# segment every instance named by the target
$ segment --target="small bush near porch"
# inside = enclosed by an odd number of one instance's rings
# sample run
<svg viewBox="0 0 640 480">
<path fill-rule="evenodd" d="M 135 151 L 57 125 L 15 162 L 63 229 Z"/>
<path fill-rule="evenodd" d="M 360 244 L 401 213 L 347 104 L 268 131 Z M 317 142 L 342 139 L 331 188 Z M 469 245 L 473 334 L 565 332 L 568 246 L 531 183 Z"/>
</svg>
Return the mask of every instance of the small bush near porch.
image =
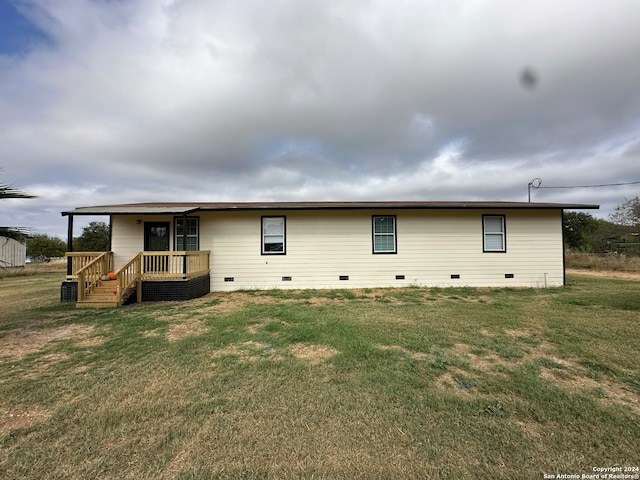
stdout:
<svg viewBox="0 0 640 480">
<path fill-rule="evenodd" d="M 137 305 L 110 310 L 81 310 L 58 302 L 58 289 L 64 273 L 0 278 L 0 471 L 5 479 L 44 478 L 431 478 L 530 479 L 558 473 L 573 474 L 592 473 L 593 467 L 639 466 L 640 422 L 639 281 L 570 276 L 568 287 L 548 289 L 394 289 L 322 291 L 259 291 L 212 294 L 187 302 Z"/>
</svg>

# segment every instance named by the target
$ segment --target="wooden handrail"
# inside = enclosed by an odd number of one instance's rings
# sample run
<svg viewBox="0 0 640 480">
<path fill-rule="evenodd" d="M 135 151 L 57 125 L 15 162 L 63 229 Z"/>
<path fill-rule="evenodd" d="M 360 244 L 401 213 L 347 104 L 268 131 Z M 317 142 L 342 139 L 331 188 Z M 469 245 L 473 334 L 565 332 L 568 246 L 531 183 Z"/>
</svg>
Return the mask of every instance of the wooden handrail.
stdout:
<svg viewBox="0 0 640 480">
<path fill-rule="evenodd" d="M 64 256 L 71 259 L 71 274 L 67 275 L 67 279 L 71 280 L 77 278 L 77 272 L 92 262 L 97 258 L 104 254 L 106 252 L 66 252 Z M 113 269 L 113 265 L 111 263 L 106 271 L 110 271 Z"/>
<path fill-rule="evenodd" d="M 86 296 L 92 292 L 99 283 L 101 276 L 109 272 L 113 263 L 113 252 L 104 252 L 98 256 L 77 271 L 77 277 L 78 293 L 77 298 L 78 302 L 85 300 Z"/>
<path fill-rule="evenodd" d="M 144 251 L 139 252 L 126 262 L 115 272 L 118 280 L 117 296 L 119 306 L 125 301 L 132 289 L 136 288 L 138 302 L 142 302 L 142 279 L 173 279 L 178 278 L 182 279 L 207 274 L 209 270 L 210 251 L 176 251 L 166 252 Z"/>
<path fill-rule="evenodd" d="M 118 305 L 121 305 L 126 299 L 131 290 L 136 286 L 137 302 L 141 302 L 141 295 L 142 259 L 142 252 L 138 252 L 115 272 L 118 280 L 117 297 Z"/>
<path fill-rule="evenodd" d="M 185 279 L 207 274 L 209 270 L 210 251 L 168 251 L 156 252 L 144 251 L 137 253 L 120 267 L 115 273 L 118 282 L 116 292 L 118 305 L 122 305 L 135 287 L 138 302 L 142 302 L 142 279 Z M 80 269 L 74 270 L 78 283 L 78 302 L 83 301 L 99 284 L 102 276 L 113 270 L 113 252 L 69 252 L 67 256 L 78 260 L 74 265 L 82 265 Z"/>
<path fill-rule="evenodd" d="M 146 251 L 142 253 L 142 274 L 144 278 L 187 278 L 202 275 L 209 272 L 209 251 Z"/>
</svg>

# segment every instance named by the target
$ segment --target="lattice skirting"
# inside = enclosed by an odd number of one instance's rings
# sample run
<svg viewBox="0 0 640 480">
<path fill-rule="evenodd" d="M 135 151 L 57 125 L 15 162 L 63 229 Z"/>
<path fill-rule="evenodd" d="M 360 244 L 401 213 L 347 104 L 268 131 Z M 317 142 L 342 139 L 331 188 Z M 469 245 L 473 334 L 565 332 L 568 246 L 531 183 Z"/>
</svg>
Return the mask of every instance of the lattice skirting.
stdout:
<svg viewBox="0 0 640 480">
<path fill-rule="evenodd" d="M 199 277 L 177 280 L 144 280 L 142 283 L 142 301 L 173 301 L 188 300 L 202 296 L 210 292 L 210 277 L 208 274 Z"/>
<path fill-rule="evenodd" d="M 188 300 L 202 296 L 210 292 L 210 274 L 188 279 L 164 280 L 142 280 L 142 301 L 179 301 Z M 63 281 L 61 287 L 61 292 L 60 297 L 62 302 L 76 302 L 78 294 L 78 286 L 76 281 Z M 136 296 L 134 291 L 128 298 L 125 304 L 135 302 Z"/>
<path fill-rule="evenodd" d="M 63 281 L 61 286 L 60 297 L 61 302 L 76 302 L 78 294 L 78 286 L 77 281 Z"/>
</svg>

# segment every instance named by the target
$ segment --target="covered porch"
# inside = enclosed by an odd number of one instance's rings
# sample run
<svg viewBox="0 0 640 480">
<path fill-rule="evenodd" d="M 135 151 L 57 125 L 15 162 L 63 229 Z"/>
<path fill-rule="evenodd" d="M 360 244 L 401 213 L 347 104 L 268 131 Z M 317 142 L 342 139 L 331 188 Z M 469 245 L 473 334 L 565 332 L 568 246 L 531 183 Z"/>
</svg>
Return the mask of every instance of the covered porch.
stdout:
<svg viewBox="0 0 640 480">
<path fill-rule="evenodd" d="M 61 286 L 61 301 L 76 301 L 78 307 L 117 306 L 138 301 L 188 300 L 210 292 L 210 250 L 200 250 L 198 231 L 198 219 L 192 215 L 198 210 L 193 204 L 178 203 L 170 205 L 122 205 L 79 208 L 62 214 L 68 218 L 66 279 Z M 109 251 L 73 251 L 73 225 L 75 216 L 109 216 Z M 120 221 L 119 225 L 126 224 L 127 231 L 121 231 L 116 237 L 120 243 L 115 245 L 113 232 L 114 216 Z M 114 278 L 109 279 L 105 276 L 111 272 Z"/>
<path fill-rule="evenodd" d="M 173 300 L 186 300 L 207 294 L 210 290 L 209 263 L 210 251 L 140 251 L 118 268 L 114 269 L 114 252 L 70 252 L 66 253 L 67 263 L 67 275 L 61 289 L 61 301 L 75 301 L 78 307 L 112 307 L 134 302 Z"/>
</svg>

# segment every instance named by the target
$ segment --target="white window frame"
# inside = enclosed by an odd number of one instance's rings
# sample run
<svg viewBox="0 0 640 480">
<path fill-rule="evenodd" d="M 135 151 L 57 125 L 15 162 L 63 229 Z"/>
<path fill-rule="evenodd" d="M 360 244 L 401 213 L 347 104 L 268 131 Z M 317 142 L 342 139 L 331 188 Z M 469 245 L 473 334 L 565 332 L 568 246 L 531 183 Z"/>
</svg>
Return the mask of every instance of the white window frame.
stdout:
<svg viewBox="0 0 640 480">
<path fill-rule="evenodd" d="M 397 254 L 397 219 L 396 215 L 372 215 L 372 254 Z M 383 218 L 392 219 L 393 232 L 376 232 L 376 220 Z M 376 249 L 376 238 L 380 238 L 382 237 L 392 237 L 393 241 L 393 246 L 391 250 L 387 249 Z"/>
<path fill-rule="evenodd" d="M 483 216 L 483 221 L 482 225 L 483 231 L 483 252 L 488 253 L 506 253 L 506 222 L 505 215 L 500 215 L 488 214 Z M 494 243 L 488 241 L 488 237 L 496 237 L 500 235 L 501 244 L 499 248 L 491 248 L 487 245 Z M 500 219 L 500 230 L 491 229 L 493 228 L 487 225 L 487 219 Z"/>
<path fill-rule="evenodd" d="M 286 216 L 261 216 L 261 255 L 286 255 Z M 277 233 L 266 233 L 265 228 L 266 222 L 272 221 L 275 219 L 282 219 L 282 231 Z M 267 242 L 268 239 L 272 239 L 275 237 L 282 237 L 282 250 L 272 251 L 266 248 L 266 244 L 280 243 L 278 242 Z"/>
</svg>

